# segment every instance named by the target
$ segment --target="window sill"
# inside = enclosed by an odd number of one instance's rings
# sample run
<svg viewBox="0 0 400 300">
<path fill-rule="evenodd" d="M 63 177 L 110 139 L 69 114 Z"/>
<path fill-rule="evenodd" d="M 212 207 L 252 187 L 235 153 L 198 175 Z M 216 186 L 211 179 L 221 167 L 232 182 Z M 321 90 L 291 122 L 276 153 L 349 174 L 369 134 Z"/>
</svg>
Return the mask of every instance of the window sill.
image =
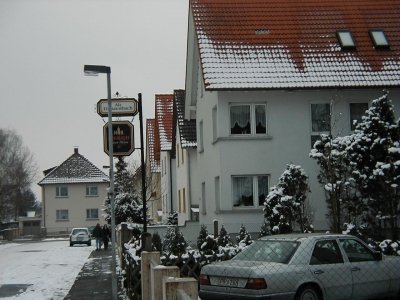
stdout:
<svg viewBox="0 0 400 300">
<path fill-rule="evenodd" d="M 56 222 L 69 222 L 69 219 L 57 219 Z"/>
<path fill-rule="evenodd" d="M 69 196 L 56 196 L 56 198 L 69 198 Z"/>
<path fill-rule="evenodd" d="M 99 218 L 86 218 L 86 222 L 87 221 L 99 220 Z"/>
<path fill-rule="evenodd" d="M 99 197 L 99 195 L 86 195 L 86 197 L 91 198 L 95 197 Z"/>
<path fill-rule="evenodd" d="M 214 144 L 220 141 L 226 141 L 249 140 L 271 140 L 273 137 L 270 135 L 229 135 L 231 136 L 220 137 L 216 138 L 213 142 L 212 140 L 212 144 Z"/>
</svg>

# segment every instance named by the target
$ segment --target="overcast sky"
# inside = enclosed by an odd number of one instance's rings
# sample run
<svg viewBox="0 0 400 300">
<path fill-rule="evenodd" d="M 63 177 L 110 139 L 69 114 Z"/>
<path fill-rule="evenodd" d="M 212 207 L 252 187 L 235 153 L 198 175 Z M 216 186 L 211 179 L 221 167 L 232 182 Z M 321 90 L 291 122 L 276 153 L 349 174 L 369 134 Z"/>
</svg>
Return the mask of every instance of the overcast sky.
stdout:
<svg viewBox="0 0 400 300">
<path fill-rule="evenodd" d="M 98 100 L 107 97 L 106 76 L 88 77 L 83 75 L 83 65 L 88 64 L 106 65 L 111 67 L 111 77 L 112 95 L 118 91 L 120 95 L 137 98 L 138 93 L 142 93 L 144 118 L 154 118 L 154 94 L 172 93 L 174 89 L 184 89 L 185 74 L 188 0 L 0 0 L 0 129 L 14 129 L 22 138 L 24 144 L 32 153 L 38 166 L 38 177 L 32 188 L 40 201 L 39 187 L 35 184 L 43 178 L 42 171 L 60 164 L 73 153 L 74 146 L 78 146 L 80 153 L 101 169 L 103 165 L 108 165 L 108 157 L 103 151 L 102 128 L 106 120 L 97 115 L 95 108 Z M 138 116 L 134 119 L 136 147 L 140 147 Z M 137 149 L 131 158 L 140 161 Z"/>
</svg>

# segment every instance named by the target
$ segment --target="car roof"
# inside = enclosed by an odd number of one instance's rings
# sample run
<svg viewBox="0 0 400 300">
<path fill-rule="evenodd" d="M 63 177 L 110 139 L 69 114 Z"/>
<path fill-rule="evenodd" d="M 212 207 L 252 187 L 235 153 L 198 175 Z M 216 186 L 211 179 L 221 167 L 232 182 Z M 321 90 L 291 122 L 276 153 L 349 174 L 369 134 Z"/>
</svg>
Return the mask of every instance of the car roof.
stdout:
<svg viewBox="0 0 400 300">
<path fill-rule="evenodd" d="M 328 238 L 354 238 L 354 236 L 346 234 L 342 234 L 320 233 L 292 233 L 290 234 L 282 234 L 266 236 L 265 236 L 259 239 L 262 240 L 283 240 L 296 241 L 300 241 L 304 239 L 315 240 L 315 239 Z"/>
<path fill-rule="evenodd" d="M 88 228 L 86 227 L 82 227 L 84 228 L 72 228 L 72 232 L 74 230 L 88 230 Z"/>
</svg>

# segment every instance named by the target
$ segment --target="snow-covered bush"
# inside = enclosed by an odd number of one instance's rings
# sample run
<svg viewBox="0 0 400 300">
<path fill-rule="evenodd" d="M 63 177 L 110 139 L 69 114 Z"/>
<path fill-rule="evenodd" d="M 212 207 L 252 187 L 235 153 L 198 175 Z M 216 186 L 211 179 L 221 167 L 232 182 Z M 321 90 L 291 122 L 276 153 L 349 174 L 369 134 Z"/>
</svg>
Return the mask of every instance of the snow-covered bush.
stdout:
<svg viewBox="0 0 400 300">
<path fill-rule="evenodd" d="M 174 227 L 169 227 L 166 232 L 163 241 L 163 251 L 166 253 L 170 253 L 174 255 L 179 255 L 184 254 L 186 250 L 188 245 L 182 233 L 179 229 L 178 226 L 172 226 Z"/>
<path fill-rule="evenodd" d="M 237 243 L 240 246 L 238 247 L 242 247 L 250 245 L 253 241 L 250 234 L 247 232 L 246 227 L 242 224 L 240 228 L 239 233 L 236 237 Z"/>
<path fill-rule="evenodd" d="M 167 218 L 167 225 L 178 225 L 178 212 L 174 211 L 173 211 L 171 212 L 170 212 Z"/>
<path fill-rule="evenodd" d="M 226 230 L 222 224 L 218 237 L 217 238 L 217 246 L 220 247 L 232 247 L 233 245 L 232 240 L 231 240 L 229 235 L 227 231 Z"/>
<path fill-rule="evenodd" d="M 162 241 L 160 235 L 159 236 L 158 232 L 154 232 L 152 236 L 152 247 L 153 251 L 156 251 L 161 252 L 162 250 Z"/>
</svg>

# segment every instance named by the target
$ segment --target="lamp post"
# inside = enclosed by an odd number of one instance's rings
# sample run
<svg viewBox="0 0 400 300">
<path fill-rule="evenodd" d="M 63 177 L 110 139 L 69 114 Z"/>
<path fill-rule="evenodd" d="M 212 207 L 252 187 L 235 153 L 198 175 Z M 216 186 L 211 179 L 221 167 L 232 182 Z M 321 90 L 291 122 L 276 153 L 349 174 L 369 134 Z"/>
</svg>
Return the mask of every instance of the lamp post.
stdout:
<svg viewBox="0 0 400 300">
<path fill-rule="evenodd" d="M 95 65 L 84 65 L 84 71 L 85 75 L 91 75 L 96 76 L 101 73 L 107 75 L 107 86 L 108 108 L 108 130 L 109 152 L 110 179 L 110 188 L 108 194 L 110 198 L 111 208 L 111 230 L 112 232 L 111 237 L 112 265 L 111 264 L 112 271 L 112 299 L 117 299 L 117 290 L 116 267 L 116 252 L 115 248 L 116 244 L 115 233 L 115 214 L 114 191 L 114 179 L 113 156 L 113 150 L 112 127 L 112 115 L 111 92 L 111 68 L 107 66 Z"/>
</svg>

